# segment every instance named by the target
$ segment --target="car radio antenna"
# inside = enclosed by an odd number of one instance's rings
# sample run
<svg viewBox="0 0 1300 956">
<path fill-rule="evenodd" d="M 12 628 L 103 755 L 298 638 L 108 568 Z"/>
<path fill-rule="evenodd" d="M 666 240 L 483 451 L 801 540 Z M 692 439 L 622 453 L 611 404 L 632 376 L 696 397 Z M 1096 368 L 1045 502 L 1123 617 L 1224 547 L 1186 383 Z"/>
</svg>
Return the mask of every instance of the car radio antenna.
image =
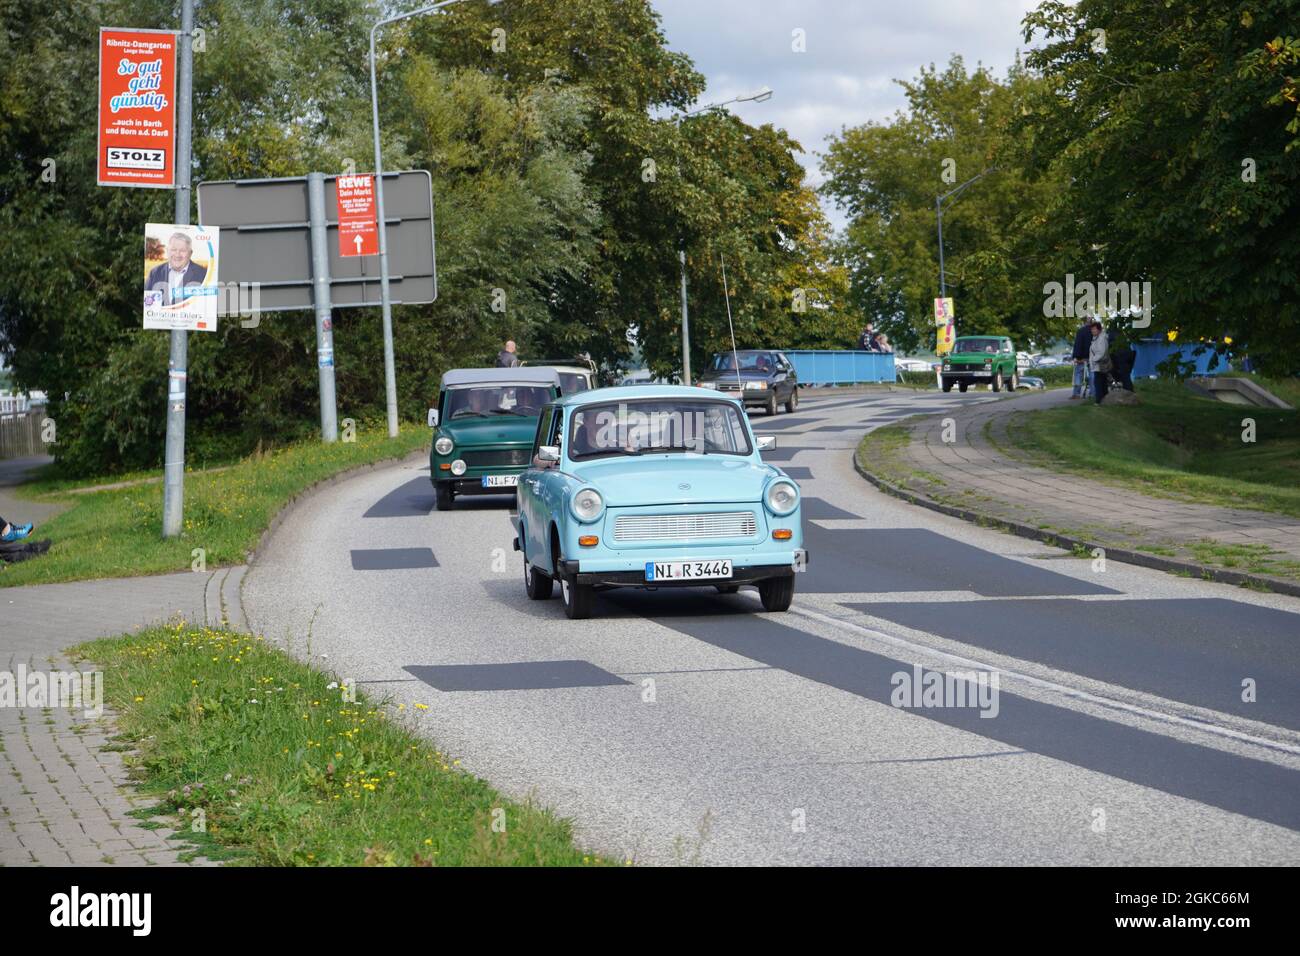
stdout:
<svg viewBox="0 0 1300 956">
<path fill-rule="evenodd" d="M 726 304 L 733 355 L 734 368 L 736 373 L 737 387 L 743 399 L 744 394 L 740 374 L 740 368 L 734 334 L 734 327 L 730 305 L 729 294 L 725 268 L 725 256 L 720 254 L 721 271 L 724 288 L 724 297 Z"/>
</svg>

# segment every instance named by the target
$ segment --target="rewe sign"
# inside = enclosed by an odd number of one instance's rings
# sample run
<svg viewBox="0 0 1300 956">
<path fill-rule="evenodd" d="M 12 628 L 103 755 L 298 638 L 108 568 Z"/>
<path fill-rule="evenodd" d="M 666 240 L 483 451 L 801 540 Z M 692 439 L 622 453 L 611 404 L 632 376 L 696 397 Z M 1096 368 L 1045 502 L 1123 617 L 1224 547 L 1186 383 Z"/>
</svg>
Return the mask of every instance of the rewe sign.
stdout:
<svg viewBox="0 0 1300 956">
<path fill-rule="evenodd" d="M 340 176 L 336 179 L 339 255 L 345 257 L 378 255 L 379 251 L 374 182 L 373 174 Z"/>
</svg>

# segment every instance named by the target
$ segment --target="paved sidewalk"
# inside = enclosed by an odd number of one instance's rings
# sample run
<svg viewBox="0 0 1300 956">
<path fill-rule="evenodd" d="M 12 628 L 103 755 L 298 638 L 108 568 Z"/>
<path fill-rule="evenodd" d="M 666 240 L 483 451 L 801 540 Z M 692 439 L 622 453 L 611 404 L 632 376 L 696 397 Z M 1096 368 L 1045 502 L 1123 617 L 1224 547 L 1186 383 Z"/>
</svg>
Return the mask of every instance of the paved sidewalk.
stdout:
<svg viewBox="0 0 1300 956">
<path fill-rule="evenodd" d="M 128 781 L 123 752 L 103 749 L 114 734 L 112 713 L 106 709 L 101 718 L 87 717 L 82 709 L 0 707 L 0 865 L 68 865 L 75 864 L 132 865 L 177 864 L 187 845 L 170 839 L 172 830 L 143 828 L 128 812 L 156 801 L 135 795 Z M 60 652 L 83 641 L 123 633 L 180 615 L 193 622 L 219 623 L 224 612 L 237 611 L 237 587 L 243 568 L 126 579 L 90 581 L 0 589 L 0 671 L 68 671 L 76 668 Z M 93 664 L 81 663 L 80 670 L 93 670 Z M 198 859 L 192 865 L 215 865 Z"/>
<path fill-rule="evenodd" d="M 1041 532 L 1107 548 L 1150 556 L 1152 566 L 1183 564 L 1186 570 L 1208 567 L 1207 547 L 1228 544 L 1242 549 L 1236 565 L 1216 575 L 1228 581 L 1245 572 L 1279 590 L 1300 591 L 1300 523 L 1288 516 L 1154 497 L 1117 485 L 1044 469 L 1007 454 L 1014 446 L 1006 431 L 1017 413 L 1068 403 L 1069 390 L 1058 389 L 957 409 L 924 419 L 911 427 L 912 440 L 886 461 L 865 463 L 866 470 L 892 487 L 942 505 L 971 512 L 972 516 Z M 943 441 L 946 420 L 952 419 L 951 443 Z"/>
</svg>

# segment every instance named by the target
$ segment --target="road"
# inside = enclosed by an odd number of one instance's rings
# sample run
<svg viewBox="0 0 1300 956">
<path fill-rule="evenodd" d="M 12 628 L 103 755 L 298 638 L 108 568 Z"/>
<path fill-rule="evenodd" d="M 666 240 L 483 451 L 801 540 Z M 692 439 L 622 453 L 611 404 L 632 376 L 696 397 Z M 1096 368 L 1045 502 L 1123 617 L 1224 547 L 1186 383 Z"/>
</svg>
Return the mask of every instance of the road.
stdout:
<svg viewBox="0 0 1300 956">
<path fill-rule="evenodd" d="M 435 512 L 425 464 L 394 465 L 337 485 L 306 501 L 281 525 L 243 583 L 243 608 L 254 628 L 406 708 L 417 728 L 510 796 L 532 798 L 574 821 L 578 841 L 600 852 L 646 864 L 1295 864 L 1300 855 L 1300 601 L 1108 562 L 1104 565 L 923 510 L 883 495 L 854 473 L 850 454 L 862 432 L 905 416 L 994 397 L 902 391 L 808 399 L 794 415 L 754 416 L 757 432 L 778 435 L 774 459 L 801 483 L 810 561 L 788 614 L 762 614 L 755 593 L 607 591 L 590 621 L 568 621 L 557 598 L 544 604 L 527 600 L 509 518 L 513 498 L 459 500 L 451 512 Z M 997 707 L 893 707 L 890 697 L 904 677 L 972 670 L 997 671 Z M 1243 702 L 1243 682 L 1254 682 L 1255 700 Z"/>
</svg>

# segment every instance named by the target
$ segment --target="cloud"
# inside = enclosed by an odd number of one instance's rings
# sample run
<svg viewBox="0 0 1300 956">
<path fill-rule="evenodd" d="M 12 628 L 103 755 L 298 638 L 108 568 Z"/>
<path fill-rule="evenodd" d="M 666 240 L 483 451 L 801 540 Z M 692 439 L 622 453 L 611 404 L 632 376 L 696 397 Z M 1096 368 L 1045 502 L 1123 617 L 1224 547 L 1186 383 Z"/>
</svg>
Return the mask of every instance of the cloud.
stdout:
<svg viewBox="0 0 1300 956">
<path fill-rule="evenodd" d="M 713 0 L 651 0 L 661 16 L 669 47 L 690 55 L 710 84 L 701 103 L 724 100 L 766 85 L 776 91 L 771 101 L 732 105 L 736 114 L 752 124 L 772 123 L 787 130 L 805 149 L 801 159 L 815 185 L 821 181 L 816 154 L 825 150 L 827 137 L 844 127 L 887 118 L 904 105 L 902 90 L 893 80 L 913 78 L 923 65 L 946 63 L 953 53 L 962 55 L 970 69 L 982 63 L 1001 75 L 1025 45 L 1020 32 L 1020 21 L 1038 0 Z M 792 51 L 792 33 L 802 29 L 807 52 Z M 832 208 L 827 210 L 837 228 L 844 223 Z"/>
</svg>

